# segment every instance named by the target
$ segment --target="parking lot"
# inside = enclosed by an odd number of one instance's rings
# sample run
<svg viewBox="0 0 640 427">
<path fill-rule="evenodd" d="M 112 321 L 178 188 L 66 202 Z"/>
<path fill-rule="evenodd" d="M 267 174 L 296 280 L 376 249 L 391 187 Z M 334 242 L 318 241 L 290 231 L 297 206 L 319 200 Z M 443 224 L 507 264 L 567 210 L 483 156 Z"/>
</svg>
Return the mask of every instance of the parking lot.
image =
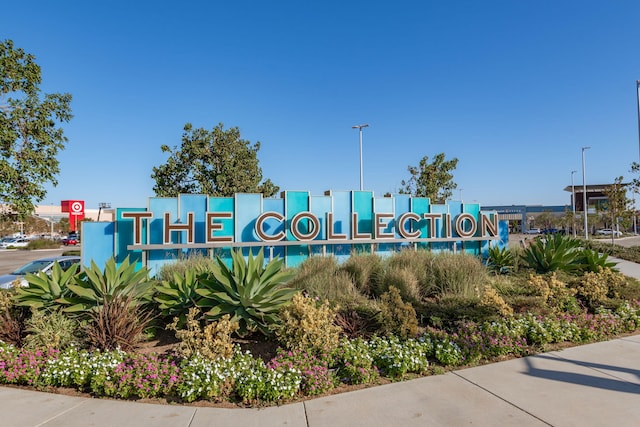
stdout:
<svg viewBox="0 0 640 427">
<path fill-rule="evenodd" d="M 61 248 L 57 249 L 35 250 L 34 251 L 28 250 L 10 250 L 0 249 L 0 275 L 8 274 L 27 263 L 40 258 L 63 255 L 62 253 L 69 250 L 68 248 Z"/>
</svg>

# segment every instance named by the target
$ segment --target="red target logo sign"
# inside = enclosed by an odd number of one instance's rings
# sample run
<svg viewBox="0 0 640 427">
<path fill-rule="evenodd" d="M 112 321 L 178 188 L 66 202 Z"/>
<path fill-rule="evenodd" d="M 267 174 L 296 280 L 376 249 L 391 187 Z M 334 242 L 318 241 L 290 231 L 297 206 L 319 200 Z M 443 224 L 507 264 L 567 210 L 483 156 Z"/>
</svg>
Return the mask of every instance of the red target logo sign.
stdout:
<svg viewBox="0 0 640 427">
<path fill-rule="evenodd" d="M 71 204 L 70 209 L 71 213 L 75 214 L 76 215 L 84 213 L 84 203 L 81 201 L 73 201 Z"/>
<path fill-rule="evenodd" d="M 69 213 L 69 219 L 70 231 L 78 231 L 79 226 L 79 222 L 83 220 L 85 216 L 84 207 L 85 209 L 84 201 L 80 200 L 66 200 L 61 202 L 61 211 Z"/>
</svg>

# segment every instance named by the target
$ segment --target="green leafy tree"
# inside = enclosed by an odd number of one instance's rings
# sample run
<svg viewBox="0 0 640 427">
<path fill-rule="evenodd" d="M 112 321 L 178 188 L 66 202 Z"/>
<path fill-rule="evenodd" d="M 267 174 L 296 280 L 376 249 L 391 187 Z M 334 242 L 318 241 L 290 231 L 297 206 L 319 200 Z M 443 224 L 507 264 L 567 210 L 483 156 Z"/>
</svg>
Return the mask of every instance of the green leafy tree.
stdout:
<svg viewBox="0 0 640 427">
<path fill-rule="evenodd" d="M 407 181 L 403 180 L 401 183 L 402 187 L 398 192 L 402 194 L 409 194 L 420 197 L 428 197 L 435 202 L 443 202 L 451 197 L 453 190 L 457 188 L 457 184 L 453 182 L 453 176 L 452 172 L 457 167 L 458 159 L 445 160 L 445 153 L 438 153 L 430 164 L 428 156 L 423 157 L 418 166 L 408 166 L 410 177 Z"/>
<path fill-rule="evenodd" d="M 222 122 L 210 131 L 203 128 L 194 129 L 188 122 L 184 128 L 181 148 L 162 145 L 161 150 L 170 155 L 167 163 L 154 168 L 151 176 L 155 181 L 154 192 L 159 196 L 174 197 L 180 194 L 207 194 L 211 196 L 230 196 L 238 192 L 261 193 L 270 198 L 280 190 L 268 179 L 261 184 L 262 174 L 257 157 L 260 146 L 259 141 L 252 145 L 249 141 L 241 139 L 239 127 L 224 130 Z"/>
<path fill-rule="evenodd" d="M 35 57 L 14 46 L 11 40 L 0 41 L 0 201 L 8 204 L 21 220 L 35 211 L 34 204 L 43 200 L 46 194 L 45 183 L 57 184 L 56 176 L 59 172 L 59 162 L 56 157 L 60 151 L 64 149 L 67 140 L 59 123 L 70 121 L 72 117 L 70 105 L 72 97 L 70 94 L 45 94 L 42 98 L 39 86 L 42 80 L 40 67 L 35 63 Z"/>
<path fill-rule="evenodd" d="M 607 188 L 604 192 L 608 199 L 606 207 L 606 215 L 611 222 L 611 228 L 615 229 L 617 224 L 621 221 L 626 224 L 631 216 L 632 215 L 631 208 L 631 202 L 626 195 L 627 191 L 627 184 L 623 183 L 623 177 L 621 175 L 615 179 L 613 184 Z M 613 238 L 615 234 L 613 232 L 612 237 Z"/>
</svg>

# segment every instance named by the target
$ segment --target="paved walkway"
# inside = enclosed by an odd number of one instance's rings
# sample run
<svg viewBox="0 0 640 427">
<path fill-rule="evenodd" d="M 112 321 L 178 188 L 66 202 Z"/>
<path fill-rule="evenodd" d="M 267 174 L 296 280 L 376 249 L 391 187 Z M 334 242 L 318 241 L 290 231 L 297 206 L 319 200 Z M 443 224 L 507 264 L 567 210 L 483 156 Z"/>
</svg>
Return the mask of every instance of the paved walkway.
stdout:
<svg viewBox="0 0 640 427">
<path fill-rule="evenodd" d="M 0 386 L 0 426 L 47 426 L 81 427 L 90 426 L 180 427 L 227 426 L 368 426 L 559 426 L 640 426 L 640 334 L 633 336 L 457 371 L 439 375 L 315 399 L 304 402 L 260 409 L 226 409 L 171 405 L 160 405 L 49 394 Z M 622 261 L 617 267 L 626 274 L 640 279 L 640 265 Z"/>
</svg>

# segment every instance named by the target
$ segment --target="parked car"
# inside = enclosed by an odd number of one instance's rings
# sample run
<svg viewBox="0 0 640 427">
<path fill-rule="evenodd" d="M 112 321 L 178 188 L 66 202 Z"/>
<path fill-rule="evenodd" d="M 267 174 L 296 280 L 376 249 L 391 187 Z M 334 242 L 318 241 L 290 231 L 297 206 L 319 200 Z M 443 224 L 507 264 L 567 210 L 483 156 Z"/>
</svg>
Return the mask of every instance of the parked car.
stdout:
<svg viewBox="0 0 640 427">
<path fill-rule="evenodd" d="M 525 230 L 525 234 L 539 234 L 541 233 L 541 229 L 539 228 L 531 228 L 527 230 Z"/>
<path fill-rule="evenodd" d="M 21 247 L 27 247 L 30 241 L 28 239 L 22 238 L 13 238 L 15 239 L 10 239 L 6 240 L 1 243 L 0 242 L 0 247 L 4 248 Z"/>
<path fill-rule="evenodd" d="M 28 286 L 28 282 L 23 277 L 28 273 L 36 274 L 41 271 L 49 274 L 51 271 L 55 262 L 58 262 L 63 270 L 67 270 L 72 266 L 81 262 L 80 256 L 58 256 L 39 259 L 31 262 L 6 275 L 0 276 L 0 289 L 9 289 L 13 287 L 16 280 L 19 280 L 19 286 Z"/>
<path fill-rule="evenodd" d="M 600 230 L 596 230 L 596 234 L 599 235 L 612 235 L 612 234 L 618 237 L 622 235 L 622 232 L 618 231 L 619 230 L 605 229 L 598 229 Z"/>
<path fill-rule="evenodd" d="M 62 239 L 62 244 L 66 246 L 71 245 L 77 245 L 79 242 L 77 236 L 73 236 L 71 235 L 67 237 Z"/>
</svg>

